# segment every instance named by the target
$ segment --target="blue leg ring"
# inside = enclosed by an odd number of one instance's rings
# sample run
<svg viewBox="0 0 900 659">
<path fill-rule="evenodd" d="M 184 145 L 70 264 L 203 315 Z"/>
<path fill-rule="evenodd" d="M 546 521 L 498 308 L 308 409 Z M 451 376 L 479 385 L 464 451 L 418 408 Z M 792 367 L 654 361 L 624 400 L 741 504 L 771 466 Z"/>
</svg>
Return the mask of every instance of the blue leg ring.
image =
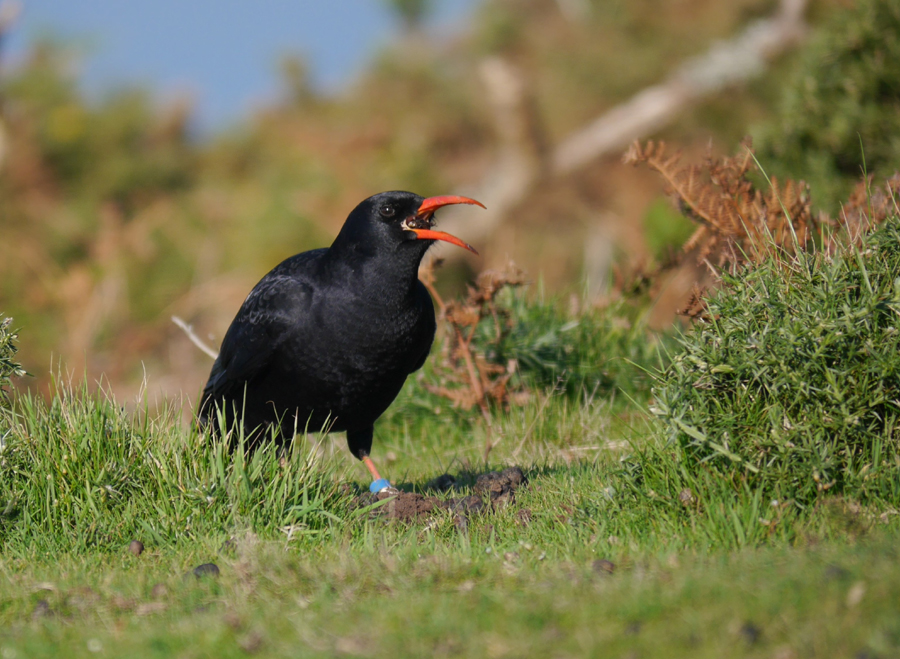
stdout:
<svg viewBox="0 0 900 659">
<path fill-rule="evenodd" d="M 392 487 L 390 483 L 386 478 L 382 478 L 372 482 L 369 488 L 371 492 L 376 494 L 384 489 Z"/>
</svg>

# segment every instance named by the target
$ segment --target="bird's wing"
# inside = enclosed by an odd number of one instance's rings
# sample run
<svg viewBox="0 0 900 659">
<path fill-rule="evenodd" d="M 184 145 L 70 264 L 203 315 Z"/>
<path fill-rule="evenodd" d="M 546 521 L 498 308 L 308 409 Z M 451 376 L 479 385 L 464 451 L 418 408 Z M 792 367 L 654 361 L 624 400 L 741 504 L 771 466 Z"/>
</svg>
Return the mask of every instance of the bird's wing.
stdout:
<svg viewBox="0 0 900 659">
<path fill-rule="evenodd" d="M 245 384 L 252 380 L 267 368 L 273 355 L 290 328 L 309 307 L 312 297 L 312 287 L 303 281 L 285 274 L 279 274 L 276 270 L 265 277 L 248 295 L 226 334 L 202 396 L 205 405 L 207 401 L 236 400 L 242 396 Z"/>
<path fill-rule="evenodd" d="M 423 366 L 430 352 L 436 329 L 436 324 L 434 310 L 434 306 L 430 294 L 426 288 L 421 282 L 417 282 L 417 302 L 422 309 L 422 315 L 425 320 L 419 344 L 421 348 L 421 356 L 416 360 L 415 364 L 410 373 L 417 371 Z"/>
</svg>

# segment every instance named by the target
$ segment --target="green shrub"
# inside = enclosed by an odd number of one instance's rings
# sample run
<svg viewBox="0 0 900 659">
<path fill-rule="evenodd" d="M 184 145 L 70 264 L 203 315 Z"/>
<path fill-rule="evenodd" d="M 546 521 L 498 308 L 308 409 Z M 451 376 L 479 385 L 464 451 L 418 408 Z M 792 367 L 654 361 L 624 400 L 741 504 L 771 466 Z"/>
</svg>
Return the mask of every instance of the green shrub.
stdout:
<svg viewBox="0 0 900 659">
<path fill-rule="evenodd" d="M 17 348 L 15 343 L 18 335 L 10 329 L 12 318 L 4 318 L 0 323 L 0 410 L 8 406 L 9 402 L 7 390 L 11 377 L 24 375 L 25 371 L 15 359 Z M 0 319 L 4 314 L 0 313 Z"/>
<path fill-rule="evenodd" d="M 842 493 L 853 498 L 900 503 L 900 439 L 897 422 L 900 411 L 900 218 L 893 217 L 859 247 L 831 256 L 821 253 L 772 260 L 734 275 L 723 275 L 723 286 L 708 302 L 708 320 L 682 339 L 683 351 L 674 356 L 655 390 L 654 412 L 663 420 L 673 447 L 685 472 L 717 474 L 749 488 L 806 505 L 825 492 Z"/>
<path fill-rule="evenodd" d="M 500 306 L 508 311 L 512 323 L 510 330 L 498 344 L 485 349 L 486 357 L 499 365 L 513 358 L 517 363 L 517 375 L 526 386 L 537 388 L 564 386 L 569 393 L 579 395 L 584 391 L 610 394 L 620 390 L 632 395 L 648 393 L 652 382 L 648 374 L 650 366 L 658 363 L 658 342 L 648 331 L 635 308 L 624 302 L 615 303 L 605 309 L 588 308 L 577 314 L 570 313 L 556 301 L 528 300 L 523 291 L 506 290 L 501 297 Z M 487 318 L 479 326 L 475 344 L 488 346 L 495 329 L 492 320 Z"/>
<path fill-rule="evenodd" d="M 802 175 L 810 184 L 813 198 L 832 214 L 839 210 L 839 204 L 859 178 L 863 163 L 863 150 L 868 171 L 885 176 L 900 168 L 900 65 L 900 4 L 894 0 L 858 0 L 845 11 L 837 12 L 805 49 L 795 73 L 785 88 L 777 118 L 760 130 L 756 141 L 759 160 L 770 174 L 789 177 Z"/>
</svg>

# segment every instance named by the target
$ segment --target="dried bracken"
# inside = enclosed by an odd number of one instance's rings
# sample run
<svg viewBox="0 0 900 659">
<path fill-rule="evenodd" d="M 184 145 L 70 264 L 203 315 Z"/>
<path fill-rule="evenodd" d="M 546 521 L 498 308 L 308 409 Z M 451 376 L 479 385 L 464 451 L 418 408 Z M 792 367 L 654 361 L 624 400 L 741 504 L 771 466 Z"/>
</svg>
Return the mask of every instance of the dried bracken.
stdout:
<svg viewBox="0 0 900 659">
<path fill-rule="evenodd" d="M 749 137 L 742 142 L 742 151 L 736 156 L 717 159 L 708 154 L 703 164 L 682 165 L 679 152 L 668 156 L 665 143 L 649 141 L 644 147 L 636 141 L 623 158 L 626 164 L 645 164 L 662 175 L 670 193 L 676 197 L 682 212 L 700 225 L 683 247 L 683 256 L 690 256 L 714 269 L 734 270 L 747 262 L 758 262 L 775 251 L 792 252 L 807 248 L 818 229 L 817 220 L 812 216 L 807 186 L 802 182 L 787 181 L 783 184 L 773 178 L 767 192 L 757 190 L 748 176 L 757 170 Z"/>
<path fill-rule="evenodd" d="M 707 301 L 706 296 L 708 288 L 695 285 L 691 292 L 690 296 L 686 305 L 679 311 L 679 315 L 685 316 L 694 320 L 703 320 L 707 319 Z"/>
<path fill-rule="evenodd" d="M 640 277 L 652 288 L 663 281 L 662 273 L 684 266 L 702 265 L 708 268 L 709 274 L 698 278 L 686 303 L 679 313 L 694 320 L 707 320 L 706 299 L 708 289 L 715 288 L 720 271 L 733 272 L 748 263 L 759 263 L 769 256 L 787 255 L 814 248 L 833 254 L 841 245 L 858 243 L 862 237 L 891 215 L 900 212 L 896 196 L 900 188 L 900 173 L 896 173 L 880 187 L 873 187 L 873 176 L 869 177 L 858 184 L 836 219 L 823 214 L 813 217 L 807 184 L 789 180 L 782 184 L 773 177 L 766 192 L 757 189 L 751 177 L 758 169 L 749 137 L 744 139 L 740 153 L 733 157 L 714 158 L 708 154 L 702 164 L 681 164 L 680 153 L 666 154 L 666 143 L 649 141 L 645 146 L 636 141 L 622 159 L 628 164 L 645 164 L 662 175 L 682 214 L 699 225 L 677 255 Z"/>
<path fill-rule="evenodd" d="M 832 249 L 840 242 L 850 241 L 855 243 L 859 241 L 860 237 L 882 222 L 891 214 L 900 214 L 897 197 L 900 190 L 900 173 L 896 173 L 886 180 L 883 187 L 872 187 L 874 176 L 870 175 L 858 183 L 840 212 L 837 229 L 841 229 L 846 233 L 842 236 L 840 231 L 834 231 L 827 242 L 827 246 Z"/>
<path fill-rule="evenodd" d="M 455 407 L 470 409 L 477 404 L 490 425 L 490 403 L 508 405 L 512 393 L 509 388 L 509 382 L 516 370 L 515 361 L 502 365 L 490 361 L 484 352 L 492 345 L 498 345 L 510 328 L 509 312 L 496 304 L 496 296 L 503 288 L 520 286 L 525 283 L 524 273 L 511 262 L 504 270 L 486 270 L 478 276 L 474 286 L 469 286 L 465 298 L 445 303 L 434 289 L 434 268 L 441 262 L 436 260 L 420 270 L 420 279 L 430 291 L 438 305 L 441 324 L 447 335 L 435 363 L 439 384 L 424 384 L 427 390 L 450 400 Z M 493 334 L 487 342 L 479 342 L 479 350 L 472 345 L 482 321 L 489 318 L 493 321 Z"/>
</svg>

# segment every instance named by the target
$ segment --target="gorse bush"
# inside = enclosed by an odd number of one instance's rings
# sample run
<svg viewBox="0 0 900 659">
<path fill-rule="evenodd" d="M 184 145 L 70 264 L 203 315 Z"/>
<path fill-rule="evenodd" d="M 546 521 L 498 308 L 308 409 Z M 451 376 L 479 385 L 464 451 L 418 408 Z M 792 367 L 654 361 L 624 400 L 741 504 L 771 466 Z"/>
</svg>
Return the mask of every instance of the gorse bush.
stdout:
<svg viewBox="0 0 900 659">
<path fill-rule="evenodd" d="M 663 421 L 684 470 L 722 475 L 775 497 L 807 504 L 823 493 L 842 493 L 853 498 L 900 503 L 900 254 L 900 218 L 893 217 L 856 248 L 848 248 L 833 256 L 813 252 L 772 260 L 734 275 L 724 274 L 721 290 L 708 301 L 707 322 L 699 324 L 682 341 L 683 347 L 659 379 L 653 410 Z"/>
<path fill-rule="evenodd" d="M 17 334 L 10 330 L 13 318 L 4 318 L 2 313 L 0 313 L 0 359 L 0 414 L 4 408 L 8 407 L 9 401 L 7 389 L 12 377 L 25 375 L 25 371 L 16 360 L 17 346 L 16 347 Z"/>
</svg>

